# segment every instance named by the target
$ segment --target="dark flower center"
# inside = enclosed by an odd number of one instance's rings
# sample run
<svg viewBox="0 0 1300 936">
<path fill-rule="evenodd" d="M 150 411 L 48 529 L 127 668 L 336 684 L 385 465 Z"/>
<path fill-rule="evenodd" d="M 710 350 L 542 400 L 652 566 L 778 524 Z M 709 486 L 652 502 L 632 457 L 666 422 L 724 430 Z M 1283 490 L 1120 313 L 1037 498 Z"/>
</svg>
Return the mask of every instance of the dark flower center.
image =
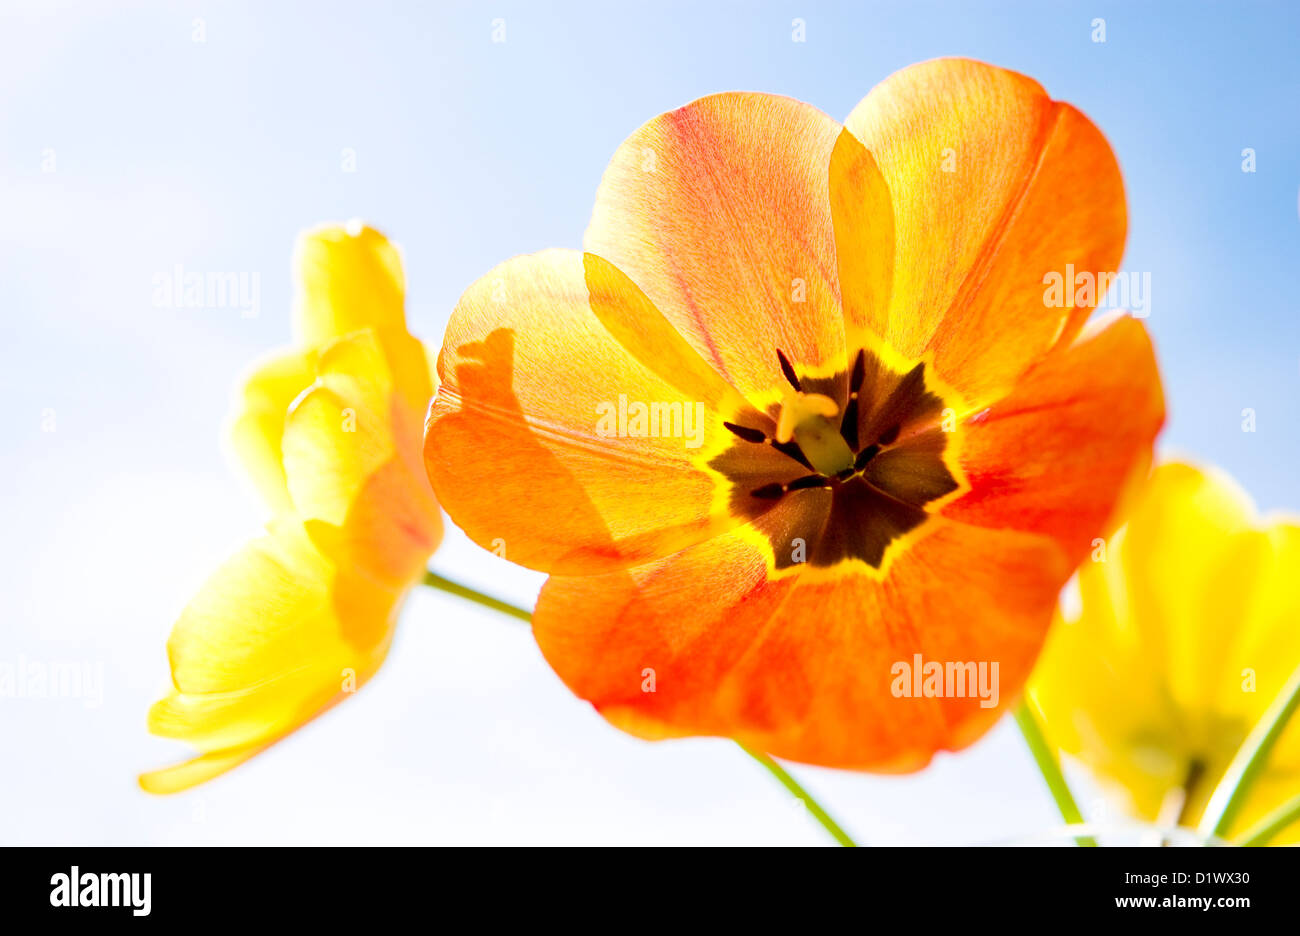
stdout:
<svg viewBox="0 0 1300 936">
<path fill-rule="evenodd" d="M 850 368 L 827 377 L 800 376 L 783 352 L 776 353 L 788 387 L 784 400 L 763 413 L 753 410 L 723 424 L 735 437 L 732 444 L 708 463 L 730 483 L 729 508 L 750 522 L 771 544 L 777 569 L 805 563 L 824 568 L 857 559 L 879 570 L 889 545 L 920 526 L 929 517 L 925 505 L 956 490 L 959 485 L 942 457 L 948 441 L 943 399 L 926 387 L 923 362 L 903 374 L 890 369 L 873 352 L 859 349 Z"/>
</svg>

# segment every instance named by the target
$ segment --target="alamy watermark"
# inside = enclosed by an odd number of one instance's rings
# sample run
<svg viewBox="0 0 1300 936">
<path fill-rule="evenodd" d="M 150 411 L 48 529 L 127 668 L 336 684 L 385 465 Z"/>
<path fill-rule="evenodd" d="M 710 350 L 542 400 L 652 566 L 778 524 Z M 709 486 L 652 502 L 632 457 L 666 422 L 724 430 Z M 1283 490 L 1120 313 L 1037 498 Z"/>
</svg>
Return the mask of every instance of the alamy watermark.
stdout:
<svg viewBox="0 0 1300 936">
<path fill-rule="evenodd" d="M 982 708 L 996 708 L 999 701 L 999 662 L 924 661 L 921 654 L 916 653 L 911 661 L 897 661 L 891 665 L 891 693 L 896 698 L 978 698 Z"/>
<path fill-rule="evenodd" d="M 50 878 L 51 890 L 49 901 L 52 907 L 75 908 L 130 908 L 134 916 L 148 916 L 151 911 L 151 873 L 83 873 L 77 865 L 73 865 L 68 873 L 56 873 Z"/>
<path fill-rule="evenodd" d="M 596 405 L 596 434 L 603 438 L 682 438 L 686 448 L 695 449 L 703 443 L 705 407 L 703 402 L 655 402 L 629 401 L 627 394 L 620 394 L 617 402 L 603 401 Z"/>
<path fill-rule="evenodd" d="M 20 654 L 16 660 L 0 660 L 0 701 L 11 699 L 81 699 L 86 708 L 97 708 L 103 703 L 103 663 L 59 661 L 55 662 L 29 660 Z"/>
<path fill-rule="evenodd" d="M 1104 308 L 1129 310 L 1134 318 L 1146 319 L 1151 313 L 1151 272 L 1106 272 L 1076 271 L 1073 264 L 1066 264 L 1064 274 L 1053 270 L 1043 275 L 1042 282 L 1045 287 L 1043 298 L 1044 305 L 1051 308 Z"/>
<path fill-rule="evenodd" d="M 155 273 L 152 278 L 152 301 L 155 308 L 212 310 L 219 309 L 236 309 L 246 318 L 256 318 L 260 312 L 260 272 L 211 272 L 185 271 L 181 264 L 176 264 L 171 271 Z"/>
</svg>

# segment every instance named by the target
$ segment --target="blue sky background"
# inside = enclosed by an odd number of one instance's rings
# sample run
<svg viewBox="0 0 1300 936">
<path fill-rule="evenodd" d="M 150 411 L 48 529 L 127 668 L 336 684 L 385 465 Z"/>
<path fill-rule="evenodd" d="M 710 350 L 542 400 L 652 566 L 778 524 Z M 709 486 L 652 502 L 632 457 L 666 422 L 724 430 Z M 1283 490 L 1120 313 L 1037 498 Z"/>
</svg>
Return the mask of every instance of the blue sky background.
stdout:
<svg viewBox="0 0 1300 936">
<path fill-rule="evenodd" d="M 289 253 L 296 231 L 320 221 L 363 217 L 388 232 L 407 252 L 410 327 L 435 345 L 460 291 L 503 258 L 552 246 L 579 246 L 605 162 L 640 122 L 704 94 L 737 88 L 793 95 L 841 120 L 875 83 L 910 62 L 964 54 L 1025 72 L 1090 115 L 1115 147 L 1128 186 L 1130 234 L 1124 269 L 1152 273 L 1151 328 L 1163 368 L 1171 416 L 1162 447 L 1223 465 L 1268 509 L 1300 509 L 1300 317 L 1295 289 L 1300 262 L 1300 7 L 1290 3 L 379 3 L 0 3 L 0 361 L 4 398 L 0 458 L 5 535 L 0 546 L 0 660 L 77 660 L 103 666 L 103 701 L 0 699 L 0 737 L 10 755 L 0 778 L 0 841 L 589 841 L 820 842 L 820 833 L 753 764 L 720 740 L 647 746 L 616 733 L 561 687 L 520 627 L 425 593 L 411 600 L 389 665 L 360 696 L 237 773 L 190 796 L 157 801 L 135 791 L 133 774 L 182 753 L 143 731 L 144 709 L 167 681 L 163 643 L 173 618 L 215 563 L 255 531 L 262 517 L 249 489 L 223 458 L 220 429 L 236 378 L 253 359 L 288 342 Z M 973 749 L 910 779 L 799 771 L 856 833 L 871 841 L 989 841 L 1033 832 L 1055 818 L 1014 732 L 1005 724 Z M 174 268 L 260 273 L 260 314 L 154 307 L 152 277 Z M 541 578 L 508 566 L 453 535 L 434 565 L 527 603 Z M 1242 433 L 1242 409 L 1256 410 L 1257 432 Z M 806 43 L 791 42 L 793 18 L 806 20 Z M 1245 147 L 1256 150 L 1257 172 L 1240 171 Z M 506 42 L 492 43 L 493 19 L 505 19 Z M 356 172 L 341 171 L 342 150 L 355 150 Z M 1106 20 L 1106 42 L 1091 41 L 1096 17 Z"/>
</svg>

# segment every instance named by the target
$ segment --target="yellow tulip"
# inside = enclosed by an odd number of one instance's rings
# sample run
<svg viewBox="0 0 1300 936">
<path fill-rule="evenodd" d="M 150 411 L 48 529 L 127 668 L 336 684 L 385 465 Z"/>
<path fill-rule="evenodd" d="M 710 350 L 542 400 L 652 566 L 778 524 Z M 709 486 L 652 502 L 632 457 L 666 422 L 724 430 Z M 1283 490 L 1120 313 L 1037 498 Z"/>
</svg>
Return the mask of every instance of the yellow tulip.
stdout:
<svg viewBox="0 0 1300 936">
<path fill-rule="evenodd" d="M 360 687 L 385 659 L 404 594 L 421 576 L 442 535 L 441 515 L 422 466 L 423 417 L 435 386 L 424 347 L 405 330 L 403 269 L 399 251 L 374 229 L 354 224 L 324 226 L 300 236 L 296 252 L 295 348 L 255 367 L 237 400 L 230 441 L 273 514 L 266 535 L 252 541 L 216 571 L 182 613 L 167 644 L 174 689 L 148 713 L 152 732 L 189 742 L 201 753 L 191 761 L 142 775 L 141 787 L 156 794 L 184 790 L 242 763 Z"/>
<path fill-rule="evenodd" d="M 1043 713 L 1051 741 L 1077 758 L 1119 796 L 1128 811 L 1142 819 L 1194 826 L 1241 744 L 1300 663 L 1300 524 L 1282 520 L 1261 524 L 1248 497 L 1230 479 L 1218 473 L 1172 462 L 1158 468 L 1135 497 L 1126 523 L 1107 544 L 1100 543 L 1078 572 L 1081 612 L 1058 616 L 1028 690 Z M 1300 791 L 1300 723 L 1287 727 L 1227 835 L 1235 838 Z M 1275 841 L 1300 840 L 1300 825 L 1293 824 Z"/>
</svg>

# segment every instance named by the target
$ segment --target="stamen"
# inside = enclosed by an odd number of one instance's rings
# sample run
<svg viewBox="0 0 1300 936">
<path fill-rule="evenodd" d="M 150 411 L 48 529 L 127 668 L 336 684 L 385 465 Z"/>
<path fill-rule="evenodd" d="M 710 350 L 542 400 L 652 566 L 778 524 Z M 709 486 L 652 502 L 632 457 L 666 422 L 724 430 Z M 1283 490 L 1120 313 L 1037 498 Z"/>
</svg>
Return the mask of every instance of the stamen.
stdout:
<svg viewBox="0 0 1300 936">
<path fill-rule="evenodd" d="M 737 425 L 730 422 L 724 421 L 723 426 L 743 440 L 753 443 L 761 443 L 767 440 L 765 433 L 760 430 Z"/>
<path fill-rule="evenodd" d="M 840 433 L 850 449 L 856 451 L 859 444 L 859 402 L 855 393 L 850 398 L 846 406 L 840 427 Z"/>
<path fill-rule="evenodd" d="M 860 391 L 865 377 L 865 360 L 864 351 L 860 349 L 855 359 L 850 379 L 849 387 L 850 393 L 856 393 Z"/>
<path fill-rule="evenodd" d="M 854 471 L 861 471 L 881 450 L 880 446 L 874 444 L 860 451 L 854 461 Z"/>
<path fill-rule="evenodd" d="M 783 443 L 772 441 L 772 447 L 776 450 L 795 460 L 809 469 L 813 468 L 812 464 L 804 454 L 798 443 L 792 441 Z"/>
<path fill-rule="evenodd" d="M 780 364 L 782 370 L 787 380 L 796 391 L 802 391 L 801 384 L 790 362 L 784 353 L 779 348 L 776 351 Z"/>
<path fill-rule="evenodd" d="M 752 490 L 750 494 L 755 498 L 772 500 L 778 499 L 787 492 L 808 489 L 830 487 L 830 480 L 821 474 L 811 474 L 797 479 L 786 484 L 773 482 Z"/>
<path fill-rule="evenodd" d="M 859 430 L 859 401 L 858 396 L 865 378 L 865 362 L 864 351 L 860 349 L 855 358 L 849 382 L 849 400 L 845 408 L 839 431 L 851 450 L 856 451 L 860 443 Z"/>
</svg>

